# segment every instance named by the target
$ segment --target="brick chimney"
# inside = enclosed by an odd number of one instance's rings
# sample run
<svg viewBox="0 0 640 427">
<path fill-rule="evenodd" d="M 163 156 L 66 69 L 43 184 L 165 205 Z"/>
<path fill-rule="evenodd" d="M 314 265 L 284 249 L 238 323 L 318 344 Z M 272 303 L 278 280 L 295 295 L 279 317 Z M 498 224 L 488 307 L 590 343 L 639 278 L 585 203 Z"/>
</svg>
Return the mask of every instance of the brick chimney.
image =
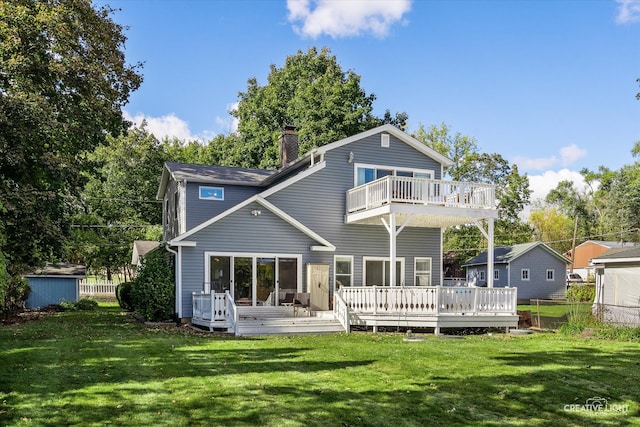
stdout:
<svg viewBox="0 0 640 427">
<path fill-rule="evenodd" d="M 298 155 L 298 135 L 296 131 L 296 127 L 292 125 L 285 125 L 282 133 L 279 139 L 280 145 L 280 167 L 282 168 L 293 161 L 297 159 Z"/>
</svg>

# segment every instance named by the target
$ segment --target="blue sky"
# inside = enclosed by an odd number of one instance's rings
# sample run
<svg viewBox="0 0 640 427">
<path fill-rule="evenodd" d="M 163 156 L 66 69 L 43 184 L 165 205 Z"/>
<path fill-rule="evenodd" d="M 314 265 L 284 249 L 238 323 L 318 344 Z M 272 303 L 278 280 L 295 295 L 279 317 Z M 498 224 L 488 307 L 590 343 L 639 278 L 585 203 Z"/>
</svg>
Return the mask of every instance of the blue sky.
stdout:
<svg viewBox="0 0 640 427">
<path fill-rule="evenodd" d="M 446 123 L 456 132 L 475 137 L 482 152 L 497 152 L 528 174 L 535 197 L 542 197 L 562 179 L 574 179 L 579 184 L 578 170 L 603 165 L 614 170 L 633 161 L 630 150 L 640 138 L 640 100 L 634 99 L 640 88 L 636 80 L 640 75 L 640 0 L 547 0 L 513 1 L 455 0 L 451 1 L 279 0 L 200 1 L 146 0 L 98 1 L 94 3 L 122 9 L 113 15 L 117 23 L 128 26 L 126 50 L 128 62 L 144 61 L 144 82 L 125 108 L 126 115 L 139 123 L 144 117 L 155 135 L 207 140 L 216 134 L 233 132 L 234 126 L 229 112 L 252 76 L 265 85 L 271 64 L 282 67 L 286 57 L 313 46 L 330 48 L 344 71 L 351 70 L 360 75 L 362 89 L 377 96 L 374 114 L 381 115 L 387 110 L 409 113 L 409 132 L 421 125 Z"/>
</svg>

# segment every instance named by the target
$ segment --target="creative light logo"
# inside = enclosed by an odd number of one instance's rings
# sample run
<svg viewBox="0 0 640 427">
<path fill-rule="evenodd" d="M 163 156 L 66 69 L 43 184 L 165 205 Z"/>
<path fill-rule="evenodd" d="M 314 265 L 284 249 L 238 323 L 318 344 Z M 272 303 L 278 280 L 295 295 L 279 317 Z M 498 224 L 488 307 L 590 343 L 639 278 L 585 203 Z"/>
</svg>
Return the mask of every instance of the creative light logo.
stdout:
<svg viewBox="0 0 640 427">
<path fill-rule="evenodd" d="M 629 404 L 610 404 L 607 399 L 602 397 L 587 398 L 584 404 L 570 404 L 564 405 L 564 410 L 572 412 L 583 412 L 595 414 L 608 413 L 606 412 L 627 413 L 629 409 Z"/>
</svg>

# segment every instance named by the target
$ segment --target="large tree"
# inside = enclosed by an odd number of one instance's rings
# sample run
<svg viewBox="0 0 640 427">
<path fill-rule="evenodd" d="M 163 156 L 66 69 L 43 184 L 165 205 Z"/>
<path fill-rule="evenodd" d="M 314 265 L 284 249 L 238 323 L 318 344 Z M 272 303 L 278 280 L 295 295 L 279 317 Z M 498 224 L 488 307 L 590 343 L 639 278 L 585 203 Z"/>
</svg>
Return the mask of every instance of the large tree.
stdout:
<svg viewBox="0 0 640 427">
<path fill-rule="evenodd" d="M 5 224 L 6 242 L 1 246 L 14 270 L 41 262 L 59 254 L 68 231 L 67 212 L 81 183 L 81 173 L 88 153 L 104 140 L 108 133 L 117 134 L 124 128 L 121 107 L 127 103 L 130 93 L 141 85 L 140 64 L 128 65 L 125 60 L 123 28 L 111 19 L 113 10 L 107 7 L 96 9 L 87 0 L 0 0 L 0 201 L 4 207 L 0 212 L 0 221 Z"/>
<path fill-rule="evenodd" d="M 119 271 L 130 263 L 133 240 L 160 240 L 161 234 L 162 204 L 155 199 L 165 158 L 165 145 L 161 143 L 143 127 L 133 128 L 118 137 L 108 137 L 106 142 L 98 147 L 89 157 L 93 165 L 92 171 L 87 174 L 87 182 L 82 195 L 82 201 L 74 218 L 73 239 L 69 244 L 68 259 L 78 259 L 97 270 L 106 271 L 108 277 L 115 271 Z"/>
<path fill-rule="evenodd" d="M 450 127 L 443 122 L 440 126 L 432 125 L 426 129 L 422 124 L 413 136 L 435 150 L 453 160 L 454 165 L 448 169 L 447 173 L 453 180 L 460 181 L 495 184 L 497 205 L 499 217 L 495 224 L 495 244 L 500 245 L 509 245 L 531 241 L 533 230 L 518 217 L 530 200 L 529 182 L 526 175 L 521 175 L 516 165 L 510 164 L 499 154 L 481 153 L 474 138 L 458 133 L 452 135 Z M 464 261 L 485 249 L 487 245 L 479 229 L 474 225 L 469 224 L 446 229 L 443 249 L 457 252 L 456 257 L 459 261 Z"/>
<path fill-rule="evenodd" d="M 239 105 L 231 114 L 238 119 L 238 139 L 228 146 L 227 162 L 238 166 L 272 168 L 279 166 L 277 138 L 284 125 L 294 125 L 298 129 L 300 153 L 385 123 L 392 123 L 402 128 L 406 125 L 407 116 L 403 112 L 392 116 L 388 110 L 383 118 L 377 118 L 372 113 L 375 94 L 368 94 L 360 87 L 360 76 L 352 71 L 344 72 L 328 48 L 321 49 L 311 48 L 306 52 L 299 51 L 296 55 L 289 56 L 281 69 L 272 64 L 266 85 L 260 85 L 256 78 L 249 79 L 247 91 L 239 93 Z"/>
</svg>

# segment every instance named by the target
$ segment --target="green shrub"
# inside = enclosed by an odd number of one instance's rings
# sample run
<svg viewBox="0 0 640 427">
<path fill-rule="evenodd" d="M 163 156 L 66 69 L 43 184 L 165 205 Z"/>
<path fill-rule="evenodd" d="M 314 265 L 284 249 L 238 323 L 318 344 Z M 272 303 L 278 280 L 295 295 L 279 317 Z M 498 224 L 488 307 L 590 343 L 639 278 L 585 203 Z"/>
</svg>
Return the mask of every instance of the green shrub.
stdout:
<svg viewBox="0 0 640 427">
<path fill-rule="evenodd" d="M 173 266 L 172 259 L 167 252 L 157 250 L 149 253 L 142 259 L 142 263 L 138 270 L 138 274 L 131 284 L 131 297 L 132 305 L 135 311 L 149 321 L 164 321 L 172 318 L 174 313 L 174 300 L 175 290 Z"/>
<path fill-rule="evenodd" d="M 98 306 L 98 302 L 87 298 L 83 298 L 78 301 L 75 304 L 76 309 L 80 311 L 92 311 L 97 310 Z"/>
<path fill-rule="evenodd" d="M 27 280 L 19 275 L 14 275 L 6 282 L 6 286 L 4 290 L 4 297 L 1 302 L 0 311 L 4 314 L 11 314 L 23 308 L 28 297 L 31 291 Z"/>
<path fill-rule="evenodd" d="M 119 284 L 116 288 L 116 296 L 120 307 L 128 311 L 133 311 L 134 308 L 132 303 L 132 299 L 131 292 L 132 286 L 131 282 L 126 282 Z"/>
<path fill-rule="evenodd" d="M 579 302 L 593 302 L 595 298 L 595 286 L 588 284 L 581 284 L 575 285 L 574 283 L 566 292 L 566 297 L 568 301 Z"/>
<path fill-rule="evenodd" d="M 58 304 L 58 306 L 64 311 L 76 311 L 77 309 L 74 302 L 63 301 Z"/>
<path fill-rule="evenodd" d="M 95 301 L 87 298 L 83 298 L 76 302 L 70 302 L 64 301 L 58 304 L 64 311 L 92 311 L 98 309 L 98 303 Z"/>
</svg>

